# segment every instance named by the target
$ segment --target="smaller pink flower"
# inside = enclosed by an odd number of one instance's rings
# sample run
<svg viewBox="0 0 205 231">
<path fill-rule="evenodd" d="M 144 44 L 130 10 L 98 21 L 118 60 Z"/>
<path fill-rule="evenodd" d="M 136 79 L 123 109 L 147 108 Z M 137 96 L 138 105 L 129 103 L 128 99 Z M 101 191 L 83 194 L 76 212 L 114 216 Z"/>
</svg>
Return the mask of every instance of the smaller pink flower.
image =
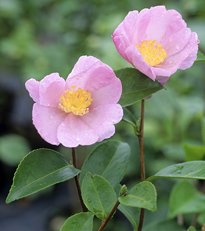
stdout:
<svg viewBox="0 0 205 231">
<path fill-rule="evenodd" d="M 130 11 L 123 21 L 115 30 L 113 34 L 113 40 L 116 48 L 122 57 L 143 73 L 153 80 L 157 79 L 163 86 L 166 83 L 170 76 L 178 70 L 176 69 L 186 69 L 192 66 L 197 57 L 198 45 L 199 41 L 196 33 L 191 31 L 187 26 L 181 15 L 176 10 L 166 10 L 165 6 L 156 6 L 149 9 L 144 9 L 140 12 L 136 11 Z"/>
<path fill-rule="evenodd" d="M 61 144 L 67 147 L 76 147 L 79 145 L 90 145 L 111 137 L 115 132 L 114 124 L 118 123 L 122 119 L 123 113 L 121 105 L 117 104 L 121 96 L 122 90 L 122 86 L 120 81 L 110 67 L 99 60 L 91 56 L 81 56 L 66 80 L 60 77 L 58 73 L 53 73 L 45 77 L 39 82 L 34 79 L 29 79 L 25 85 L 31 97 L 35 102 L 32 113 L 33 123 L 41 137 L 50 144 L 57 145 Z"/>
</svg>

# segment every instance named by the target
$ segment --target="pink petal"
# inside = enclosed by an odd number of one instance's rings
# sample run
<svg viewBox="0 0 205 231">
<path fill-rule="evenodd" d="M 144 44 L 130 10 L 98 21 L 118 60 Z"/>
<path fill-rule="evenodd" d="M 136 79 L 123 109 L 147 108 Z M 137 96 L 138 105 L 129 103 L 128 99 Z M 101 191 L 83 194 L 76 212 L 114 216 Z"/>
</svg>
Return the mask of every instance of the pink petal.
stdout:
<svg viewBox="0 0 205 231">
<path fill-rule="evenodd" d="M 175 14 L 173 15 L 170 14 L 170 21 L 168 25 L 164 34 L 158 42 L 160 43 L 165 50 L 168 56 L 169 57 L 174 54 L 179 52 L 182 50 L 189 40 L 191 35 L 191 31 L 190 28 L 186 28 L 186 24 L 183 19 L 182 21 L 181 15 L 177 12 L 173 10 L 171 11 L 167 11 L 167 13 L 169 12 L 171 13 L 172 12 Z"/>
<path fill-rule="evenodd" d="M 156 6 L 149 9 L 145 9 L 139 12 L 137 11 L 130 11 L 123 21 L 115 30 L 113 34 L 113 40 L 118 51 L 122 57 L 134 66 L 140 71 L 149 77 L 153 80 L 158 79 L 163 84 L 167 81 L 169 76 L 176 72 L 178 68 L 183 69 L 189 68 L 194 62 L 196 60 L 199 41 L 197 35 L 188 28 L 185 21 L 183 20 L 181 15 L 175 10 L 166 10 L 165 6 Z M 141 54 L 135 46 L 145 40 L 155 40 L 162 45 L 162 47 L 166 52 L 168 56 L 164 61 L 158 65 L 151 67 L 145 62 Z"/>
<path fill-rule="evenodd" d="M 112 36 L 113 41 L 117 49 L 121 56 L 129 62 L 130 62 L 125 53 L 125 51 L 128 47 L 132 45 L 131 42 L 133 36 L 134 30 L 136 27 L 136 25 L 138 17 L 138 11 L 131 11 L 133 12 L 129 12 L 122 23 L 116 28 Z"/>
<path fill-rule="evenodd" d="M 90 56 L 83 56 L 83 59 L 79 59 L 75 66 L 75 73 L 76 75 L 72 77 L 69 76 L 67 80 L 66 81 L 66 89 L 69 89 L 70 86 L 76 86 L 85 90 L 88 90 L 92 92 L 97 90 L 110 84 L 111 84 L 116 77 L 115 74 L 111 68 L 107 65 L 103 63 L 99 60 Z M 79 66 L 78 62 L 82 62 L 83 60 L 83 64 L 81 68 Z M 78 70 L 79 72 L 76 71 Z"/>
<path fill-rule="evenodd" d="M 39 86 L 40 104 L 44 106 L 53 107 L 58 107 L 60 96 L 64 93 L 65 89 L 65 81 L 64 79 L 60 77 L 58 73 L 53 73 L 49 75 L 48 75 L 42 79 Z"/>
<path fill-rule="evenodd" d="M 81 117 L 80 116 L 76 116 L 71 113 L 69 113 L 64 121 L 60 125 L 58 128 L 58 132 L 57 135 L 59 142 L 66 147 L 76 147 L 79 145 L 89 145 L 93 144 L 98 141 L 98 136 L 95 131 L 90 128 L 86 124 L 81 121 Z"/>
<path fill-rule="evenodd" d="M 123 21 L 114 32 L 113 35 L 114 38 L 118 33 L 118 35 L 122 33 L 126 35 L 130 42 L 131 41 L 133 40 L 133 36 L 135 32 L 135 29 L 138 30 L 138 24 L 139 16 L 139 12 L 136 10 L 129 12 Z"/>
<path fill-rule="evenodd" d="M 117 50 L 122 57 L 127 61 L 130 62 L 130 61 L 127 57 L 125 53 L 125 51 L 131 44 L 127 36 L 122 29 L 122 33 L 121 34 L 121 29 L 119 28 L 117 28 L 114 33 L 112 37 L 112 38 Z M 121 23 L 119 27 L 122 27 L 123 26 Z"/>
<path fill-rule="evenodd" d="M 111 104 L 107 105 L 102 105 L 97 108 L 93 109 L 87 114 L 79 118 L 88 126 L 88 127 L 95 131 L 95 132 L 98 136 L 98 142 L 111 137 L 115 132 L 115 127 L 116 126 L 112 125 L 117 123 L 122 119 L 123 115 L 123 111 L 121 105 L 117 104 Z"/>
<path fill-rule="evenodd" d="M 150 10 L 148 9 L 143 9 L 143 10 L 139 12 L 138 21 L 137 19 L 135 27 L 131 28 L 133 32 L 133 34 L 130 40 L 133 46 L 134 45 L 139 44 L 145 40 L 147 40 L 147 29 L 150 23 L 152 15 Z M 129 26 L 129 21 L 127 24 L 127 29 Z"/>
<path fill-rule="evenodd" d="M 28 91 L 30 96 L 34 101 L 38 103 L 39 101 L 39 82 L 34 79 L 28 79 L 30 80 L 26 81 L 25 86 Z"/>
<path fill-rule="evenodd" d="M 184 59 L 180 66 L 180 69 L 184 70 L 191 67 L 196 59 L 197 59 L 198 46 L 197 44 L 199 43 L 198 36 L 195 32 L 192 32 L 191 35 L 190 39 L 188 43 L 185 48 L 184 48 L 182 52 L 188 55 L 184 57 Z"/>
<path fill-rule="evenodd" d="M 168 81 L 169 77 L 161 76 L 157 76 L 156 80 L 162 85 L 163 85 Z"/>
<path fill-rule="evenodd" d="M 67 114 L 60 110 L 61 109 L 47 107 L 39 105 L 40 104 L 35 103 L 33 106 L 32 117 L 33 115 L 33 123 L 36 128 L 38 132 L 44 140 L 51 144 L 55 145 L 59 145 L 60 142 L 58 141 L 57 136 L 57 130 L 59 125 L 60 125 L 67 115 Z"/>
<path fill-rule="evenodd" d="M 153 80 L 155 81 L 156 76 L 153 70 L 153 68 L 151 68 L 147 62 L 145 62 L 141 54 L 135 46 L 134 45 L 130 47 L 125 51 L 125 52 L 127 56 L 132 62 L 133 66 L 134 66 L 141 72 L 149 77 Z"/>
<path fill-rule="evenodd" d="M 161 44 L 162 40 L 161 39 L 167 31 L 167 27 L 169 30 L 171 36 L 175 33 L 186 27 L 186 23 L 182 20 L 181 16 L 177 11 L 173 10 L 166 10 L 165 6 L 154 6 L 156 7 L 151 7 L 149 11 L 147 11 L 147 17 L 149 17 L 149 23 L 145 25 L 146 31 L 146 38 L 142 38 L 142 41 L 139 42 L 141 42 L 144 40 L 157 40 L 162 46 L 165 44 Z M 140 21 L 139 24 L 142 24 L 143 27 L 143 22 Z"/>
<path fill-rule="evenodd" d="M 105 87 L 99 89 L 93 92 L 92 93 L 92 97 L 93 101 L 90 107 L 89 107 L 90 109 L 100 106 L 98 105 L 110 104 L 114 104 L 118 102 L 121 96 L 122 90 L 122 86 L 121 81 L 117 78 L 115 78 L 113 82 Z"/>
<path fill-rule="evenodd" d="M 177 69 L 186 69 L 192 66 L 197 57 L 198 45 L 197 45 L 199 42 L 198 37 L 196 33 L 192 32 L 188 42 L 183 49 L 179 52 L 169 57 L 161 64 L 161 68 L 169 70 L 171 75 L 172 74 L 175 73 Z"/>
<path fill-rule="evenodd" d="M 83 75 L 85 73 L 97 63 L 95 62 L 100 62 L 100 60 L 92 56 L 88 56 L 84 55 L 86 56 L 81 56 L 76 63 L 70 74 L 69 74 L 67 79 L 71 78 L 75 76 L 75 77 L 79 77 Z"/>
</svg>

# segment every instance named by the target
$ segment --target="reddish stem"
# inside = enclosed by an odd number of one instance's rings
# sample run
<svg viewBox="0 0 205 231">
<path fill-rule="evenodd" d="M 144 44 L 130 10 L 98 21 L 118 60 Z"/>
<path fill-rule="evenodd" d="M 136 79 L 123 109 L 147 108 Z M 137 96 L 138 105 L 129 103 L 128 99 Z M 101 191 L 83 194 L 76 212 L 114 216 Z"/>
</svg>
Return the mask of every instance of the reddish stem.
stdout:
<svg viewBox="0 0 205 231">
<path fill-rule="evenodd" d="M 87 209 L 83 201 L 81 191 L 80 185 L 79 181 L 78 176 L 76 176 L 74 177 L 78 193 L 79 198 L 83 212 L 87 212 Z M 73 165 L 76 169 L 77 168 L 76 165 L 77 167 L 76 161 L 75 148 L 72 148 L 72 153 Z"/>
<path fill-rule="evenodd" d="M 113 215 L 120 203 L 118 199 L 114 206 L 112 210 L 104 222 L 103 222 L 98 230 L 98 231 L 102 231 L 107 224 L 110 219 L 111 219 Z"/>
<path fill-rule="evenodd" d="M 144 125 L 144 98 L 141 102 L 141 113 L 140 130 L 138 136 L 139 143 L 140 155 L 140 162 L 141 176 L 141 180 L 142 182 L 145 181 L 145 172 L 144 155 L 144 146 L 143 141 Z M 141 231 L 142 229 L 144 218 L 144 210 L 145 212 L 144 208 L 141 208 L 140 217 L 139 222 L 138 231 Z"/>
</svg>

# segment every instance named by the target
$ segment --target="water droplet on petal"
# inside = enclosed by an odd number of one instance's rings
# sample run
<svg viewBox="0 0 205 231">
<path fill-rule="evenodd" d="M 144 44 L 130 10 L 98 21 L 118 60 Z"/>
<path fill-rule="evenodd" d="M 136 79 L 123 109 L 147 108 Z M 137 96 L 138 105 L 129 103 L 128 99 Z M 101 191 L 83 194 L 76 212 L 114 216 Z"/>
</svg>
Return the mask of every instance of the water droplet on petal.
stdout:
<svg viewBox="0 0 205 231">
<path fill-rule="evenodd" d="M 76 141 L 80 141 L 80 138 L 76 138 Z"/>
<path fill-rule="evenodd" d="M 179 50 L 180 48 L 179 44 L 178 46 L 177 44 L 176 49 Z"/>
<path fill-rule="evenodd" d="M 53 119 L 53 117 L 54 116 L 50 115 L 50 119 Z"/>
</svg>

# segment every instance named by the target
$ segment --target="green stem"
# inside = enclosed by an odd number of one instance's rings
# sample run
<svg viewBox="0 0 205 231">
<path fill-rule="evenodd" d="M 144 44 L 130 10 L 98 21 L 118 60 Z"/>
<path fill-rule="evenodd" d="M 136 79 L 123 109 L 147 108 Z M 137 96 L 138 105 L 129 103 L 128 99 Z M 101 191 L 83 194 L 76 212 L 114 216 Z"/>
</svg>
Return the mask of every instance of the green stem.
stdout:
<svg viewBox="0 0 205 231">
<path fill-rule="evenodd" d="M 144 124 L 144 98 L 141 102 L 141 115 L 140 126 L 140 130 L 138 136 L 139 143 L 140 155 L 140 162 L 141 176 L 141 180 L 142 182 L 145 181 L 145 172 L 144 155 L 144 147 L 143 140 Z M 139 224 L 138 229 L 138 231 L 141 231 L 142 229 L 144 217 L 144 208 L 141 208 Z"/>
<path fill-rule="evenodd" d="M 81 191 L 80 185 L 78 177 L 79 176 L 75 176 L 74 178 L 76 185 L 78 193 L 79 198 L 83 212 L 87 212 L 87 209 L 83 201 Z M 76 169 L 77 166 L 76 161 L 75 148 L 72 148 L 72 155 L 73 165 Z"/>
</svg>

